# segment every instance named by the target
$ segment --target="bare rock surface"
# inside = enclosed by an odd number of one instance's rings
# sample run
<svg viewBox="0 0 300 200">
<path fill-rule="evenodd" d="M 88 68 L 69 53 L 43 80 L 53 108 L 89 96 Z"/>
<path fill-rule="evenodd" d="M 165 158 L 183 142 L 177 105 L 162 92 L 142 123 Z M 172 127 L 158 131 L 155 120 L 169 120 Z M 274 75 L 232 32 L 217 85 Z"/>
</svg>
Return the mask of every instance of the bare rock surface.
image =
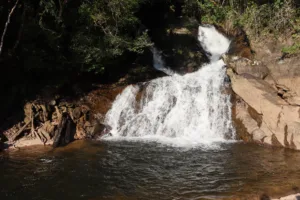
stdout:
<svg viewBox="0 0 300 200">
<path fill-rule="evenodd" d="M 284 197 L 278 198 L 280 199 L 272 199 L 275 200 L 299 200 L 300 198 L 300 193 L 292 195 L 291 195 Z"/>
<path fill-rule="evenodd" d="M 241 139 L 270 145 L 283 147 L 300 150 L 300 96 L 297 95 L 300 94 L 300 67 L 294 57 L 284 62 L 280 61 L 271 64 L 266 64 L 261 61 L 250 60 L 245 58 L 225 56 L 224 59 L 228 66 L 227 73 L 230 78 L 233 90 L 237 100 L 234 103 L 234 114 L 233 118 L 238 129 L 237 133 Z"/>
<path fill-rule="evenodd" d="M 0 144 L 0 150 L 4 148 L 4 146 L 18 148 L 35 145 L 52 145 L 53 147 L 64 146 L 75 140 L 90 139 L 96 139 L 106 134 L 110 133 L 111 128 L 104 124 L 104 117 L 106 113 L 110 108 L 117 95 L 122 92 L 123 88 L 115 85 L 110 85 L 106 86 L 102 86 L 97 89 L 92 91 L 78 99 L 62 99 L 58 98 L 49 101 L 39 100 L 28 102 L 24 105 L 24 120 L 6 130 L 2 134 L 6 140 L 5 145 L 1 139 Z"/>
</svg>

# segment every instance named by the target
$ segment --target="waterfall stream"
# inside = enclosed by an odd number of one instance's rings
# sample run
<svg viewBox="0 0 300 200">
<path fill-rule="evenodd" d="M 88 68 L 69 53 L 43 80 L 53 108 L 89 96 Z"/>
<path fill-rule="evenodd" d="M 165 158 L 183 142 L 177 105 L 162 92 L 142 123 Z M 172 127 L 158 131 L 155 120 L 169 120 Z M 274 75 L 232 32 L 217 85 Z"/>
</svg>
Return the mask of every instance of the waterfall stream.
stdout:
<svg viewBox="0 0 300 200">
<path fill-rule="evenodd" d="M 231 109 L 230 96 L 224 92 L 225 85 L 224 80 L 226 76 L 226 71 L 223 60 L 219 59 L 221 55 L 227 52 L 231 42 L 213 27 L 204 27 L 200 26 L 199 29 L 198 39 L 201 45 L 207 53 L 210 59 L 210 63 L 203 66 L 196 72 L 187 74 L 182 76 L 172 72 L 170 69 L 165 67 L 162 58 L 157 49 L 153 49 L 154 59 L 154 67 L 164 72 L 170 76 L 155 79 L 141 86 L 133 85 L 128 86 L 116 99 L 105 118 L 105 123 L 112 127 L 111 136 L 104 138 L 110 140 L 150 140 L 174 146 L 185 147 L 191 147 L 200 146 L 211 147 L 220 142 L 225 142 L 234 138 L 234 132 L 231 121 Z"/>
</svg>

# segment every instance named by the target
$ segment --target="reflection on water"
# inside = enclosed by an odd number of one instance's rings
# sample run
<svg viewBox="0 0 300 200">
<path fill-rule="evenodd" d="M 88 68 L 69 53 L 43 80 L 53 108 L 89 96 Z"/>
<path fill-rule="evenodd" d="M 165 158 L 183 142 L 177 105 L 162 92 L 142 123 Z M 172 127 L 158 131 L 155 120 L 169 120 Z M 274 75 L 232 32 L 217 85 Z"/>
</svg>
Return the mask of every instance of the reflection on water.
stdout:
<svg viewBox="0 0 300 200">
<path fill-rule="evenodd" d="M 86 199 L 93 200 L 108 199 L 119 200 L 144 199 L 252 199 L 264 193 L 279 195 L 291 192 L 293 187 L 300 186 L 300 153 L 282 149 L 264 148 L 256 145 L 228 144 L 222 146 L 222 150 L 181 149 L 163 146 L 154 143 L 112 142 L 103 143 L 79 141 L 66 147 L 53 150 L 49 147 L 32 147 L 25 149 L 7 152 L 0 154 L 0 193 L 1 199 L 33 199 L 45 200 L 56 199 Z"/>
</svg>

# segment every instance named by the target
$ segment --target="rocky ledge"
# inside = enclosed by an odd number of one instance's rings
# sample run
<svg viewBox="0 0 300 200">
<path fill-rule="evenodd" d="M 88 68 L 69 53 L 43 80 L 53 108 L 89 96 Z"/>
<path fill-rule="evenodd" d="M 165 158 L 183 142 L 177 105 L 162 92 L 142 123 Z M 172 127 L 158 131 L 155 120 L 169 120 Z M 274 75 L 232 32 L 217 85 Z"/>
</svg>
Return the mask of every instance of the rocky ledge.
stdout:
<svg viewBox="0 0 300 200">
<path fill-rule="evenodd" d="M 275 49 L 281 49 L 273 45 L 256 46 L 256 60 L 234 56 L 223 56 L 223 59 L 228 66 L 227 73 L 230 78 L 234 94 L 233 97 L 233 118 L 237 131 L 238 137 L 243 140 L 249 142 L 254 142 L 293 149 L 300 150 L 300 65 L 299 58 L 295 57 L 280 59 L 281 52 Z"/>
<path fill-rule="evenodd" d="M 99 86 L 99 88 L 92 91 L 80 98 L 74 99 L 62 99 L 58 97 L 50 100 L 41 99 L 26 103 L 24 107 L 24 119 L 20 122 L 2 132 L 2 140 L 0 140 L 0 151 L 8 147 L 13 147 L 18 148 L 35 145 L 51 145 L 54 147 L 63 146 L 75 140 L 88 139 L 96 139 L 101 136 L 109 133 L 110 127 L 104 124 L 104 115 L 110 108 L 116 96 L 123 90 L 124 86 L 111 85 L 107 86 Z"/>
<path fill-rule="evenodd" d="M 280 199 L 272 199 L 275 200 L 299 200 L 300 198 L 300 193 L 292 195 L 291 195 L 284 197 L 278 198 Z"/>
</svg>

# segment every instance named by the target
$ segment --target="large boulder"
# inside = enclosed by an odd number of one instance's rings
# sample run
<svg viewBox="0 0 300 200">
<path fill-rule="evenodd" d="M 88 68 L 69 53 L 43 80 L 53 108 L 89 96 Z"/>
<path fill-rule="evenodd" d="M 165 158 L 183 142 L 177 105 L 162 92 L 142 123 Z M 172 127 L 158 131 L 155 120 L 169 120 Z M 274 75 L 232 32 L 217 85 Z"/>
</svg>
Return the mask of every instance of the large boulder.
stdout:
<svg viewBox="0 0 300 200">
<path fill-rule="evenodd" d="M 253 70 L 253 67 L 250 62 L 241 62 L 240 59 L 229 59 L 225 60 L 229 66 L 227 73 L 229 76 L 232 84 L 232 88 L 236 96 L 236 100 L 234 103 L 234 114 L 233 118 L 238 129 L 238 136 L 246 141 L 252 141 L 276 146 L 280 146 L 295 149 L 300 149 L 300 108 L 298 104 L 298 99 L 296 87 L 274 84 L 278 87 L 275 87 L 260 74 L 264 70 Z M 264 65 L 256 65 L 257 69 L 259 68 Z"/>
</svg>

